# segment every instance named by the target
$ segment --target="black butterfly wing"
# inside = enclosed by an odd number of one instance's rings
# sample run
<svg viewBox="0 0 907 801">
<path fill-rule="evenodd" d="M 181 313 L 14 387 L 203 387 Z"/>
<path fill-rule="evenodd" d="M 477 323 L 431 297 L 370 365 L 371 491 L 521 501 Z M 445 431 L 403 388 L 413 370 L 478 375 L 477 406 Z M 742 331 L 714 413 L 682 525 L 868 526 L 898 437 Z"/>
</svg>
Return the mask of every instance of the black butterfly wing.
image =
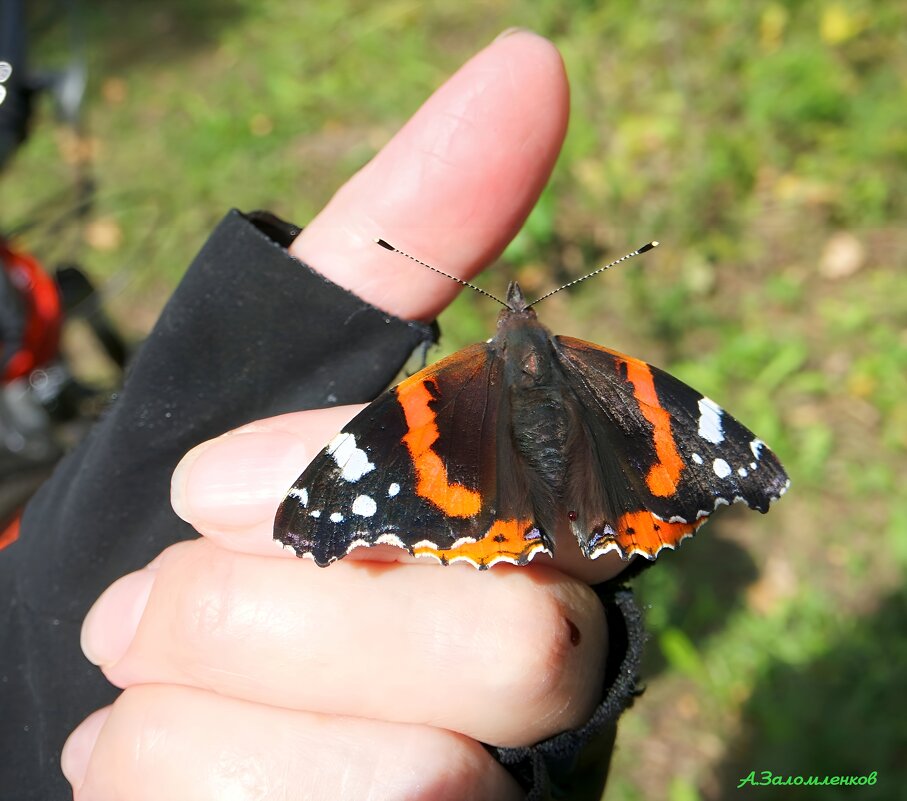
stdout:
<svg viewBox="0 0 907 801">
<path fill-rule="evenodd" d="M 613 549 L 626 556 L 640 554 L 652 559 L 664 547 L 673 547 L 694 532 L 719 505 L 741 502 L 764 513 L 786 490 L 790 482 L 778 459 L 761 440 L 712 401 L 662 370 L 623 354 L 569 337 L 554 337 L 554 346 L 565 378 L 579 406 L 584 431 L 578 436 L 568 483 L 567 507 L 571 512 L 574 530 L 586 555 L 591 558 Z"/>
<path fill-rule="evenodd" d="M 443 563 L 466 560 L 483 569 L 500 560 L 524 565 L 536 552 L 549 550 L 547 539 L 533 523 L 527 493 L 518 492 L 522 473 L 515 463 L 510 436 L 498 436 L 507 416 L 501 363 L 488 343 L 470 346 L 412 376 L 379 397 L 348 424 L 315 459 L 295 483 L 276 513 L 274 538 L 324 567 L 358 547 L 387 543 L 405 548 L 412 554 L 433 556 Z M 507 475 L 507 504 L 503 508 L 499 503 L 499 475 Z"/>
</svg>

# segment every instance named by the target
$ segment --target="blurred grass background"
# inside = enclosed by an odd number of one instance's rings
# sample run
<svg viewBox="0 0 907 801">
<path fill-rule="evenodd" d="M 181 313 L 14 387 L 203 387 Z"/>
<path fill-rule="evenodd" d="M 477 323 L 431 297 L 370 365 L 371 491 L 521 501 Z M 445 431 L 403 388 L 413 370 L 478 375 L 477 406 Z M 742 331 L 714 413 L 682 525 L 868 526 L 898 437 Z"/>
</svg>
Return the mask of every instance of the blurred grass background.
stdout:
<svg viewBox="0 0 907 801">
<path fill-rule="evenodd" d="M 823 787 L 821 799 L 896 798 L 907 792 L 907 598 L 903 584 L 907 559 L 907 295 L 904 276 L 907 249 L 907 9 L 902 2 L 736 2 L 703 0 L 695 4 L 530 0 L 422 4 L 412 1 L 304 3 L 281 0 L 96 1 L 80 7 L 90 62 L 90 146 L 101 191 L 91 223 L 74 232 L 32 233 L 26 242 L 49 259 L 74 252 L 106 287 L 114 314 L 136 338 L 148 327 L 207 233 L 228 207 L 267 208 L 300 223 L 310 218 L 349 175 L 368 160 L 444 78 L 503 29 L 519 24 L 552 38 L 564 56 L 574 90 L 570 132 L 554 177 L 534 213 L 499 265 L 480 280 L 499 295 L 514 275 L 532 295 L 656 237 L 664 246 L 644 260 L 551 300 L 542 311 L 548 327 L 620 349 L 666 368 L 722 403 L 771 444 L 791 472 L 793 489 L 768 517 L 730 509 L 637 582 L 651 631 L 643 695 L 622 722 L 607 799 L 702 801 L 749 795 L 735 787 L 750 771 L 809 776 L 879 773 L 876 787 Z M 26 220 L 41 200 L 65 186 L 72 146 L 55 134 L 45 107 L 29 142 L 0 181 L 3 224 Z M 497 309 L 471 294 L 461 297 L 441 319 L 444 352 L 489 335 Z M 62 23 L 37 32 L 34 61 L 46 65 L 66 61 L 69 29 Z M 820 797 L 813 790 L 761 787 L 761 799 Z M 42 0 L 29 11 L 56 7 Z"/>
</svg>

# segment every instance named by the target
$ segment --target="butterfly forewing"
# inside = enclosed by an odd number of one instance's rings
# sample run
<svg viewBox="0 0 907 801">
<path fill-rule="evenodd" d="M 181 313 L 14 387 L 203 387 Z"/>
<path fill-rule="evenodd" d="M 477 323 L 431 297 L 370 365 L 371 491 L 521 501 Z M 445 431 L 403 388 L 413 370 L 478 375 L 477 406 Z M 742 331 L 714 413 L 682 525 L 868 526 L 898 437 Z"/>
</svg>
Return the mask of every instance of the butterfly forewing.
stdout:
<svg viewBox="0 0 907 801">
<path fill-rule="evenodd" d="M 502 404 L 500 362 L 487 344 L 473 345 L 421 371 L 379 397 L 348 424 L 300 476 L 279 509 L 275 522 L 275 538 L 323 566 L 341 557 L 356 547 L 387 543 L 403 547 L 417 555 L 431 555 L 445 563 L 463 559 L 483 568 L 502 560 L 522 564 L 546 546 L 527 509 L 498 507 L 499 446 L 504 439 L 497 432 Z"/>
<path fill-rule="evenodd" d="M 580 414 L 591 439 L 591 459 L 597 460 L 602 483 L 601 494 L 567 500 L 568 507 L 577 506 L 574 529 L 588 557 L 614 549 L 626 555 L 637 553 L 653 558 L 662 547 L 673 547 L 697 528 L 718 505 L 740 501 L 764 513 L 790 484 L 779 461 L 763 442 L 713 402 L 669 374 L 632 357 L 573 338 L 554 337 L 555 348 L 569 386 L 584 409 Z"/>
</svg>

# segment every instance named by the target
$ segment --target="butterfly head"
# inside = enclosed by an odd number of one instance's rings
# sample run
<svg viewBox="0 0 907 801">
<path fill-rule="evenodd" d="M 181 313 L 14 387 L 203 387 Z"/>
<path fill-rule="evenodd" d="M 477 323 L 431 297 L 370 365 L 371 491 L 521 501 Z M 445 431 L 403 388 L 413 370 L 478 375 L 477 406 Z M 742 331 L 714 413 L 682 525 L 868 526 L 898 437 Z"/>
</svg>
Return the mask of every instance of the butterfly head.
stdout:
<svg viewBox="0 0 907 801">
<path fill-rule="evenodd" d="M 538 320 L 535 311 L 526 300 L 519 285 L 516 281 L 512 281 L 509 285 L 505 303 L 500 301 L 503 307 L 498 317 L 497 327 L 499 332 L 505 329 L 525 325 L 528 320 Z"/>
<path fill-rule="evenodd" d="M 506 299 L 506 306 L 508 311 L 515 312 L 522 312 L 527 310 L 528 306 L 527 302 L 517 281 L 511 281 L 508 288 Z"/>
</svg>

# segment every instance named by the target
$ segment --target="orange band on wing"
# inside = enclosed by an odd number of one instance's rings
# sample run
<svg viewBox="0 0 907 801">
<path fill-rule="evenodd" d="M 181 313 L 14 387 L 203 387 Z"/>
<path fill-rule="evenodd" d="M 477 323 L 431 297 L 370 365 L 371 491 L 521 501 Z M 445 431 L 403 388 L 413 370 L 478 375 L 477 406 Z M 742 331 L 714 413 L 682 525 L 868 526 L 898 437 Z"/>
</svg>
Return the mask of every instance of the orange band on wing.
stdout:
<svg viewBox="0 0 907 801">
<path fill-rule="evenodd" d="M 397 389 L 397 397 L 404 412 L 408 432 L 403 438 L 412 458 L 417 478 L 416 493 L 434 504 L 447 515 L 460 518 L 475 516 L 481 510 L 481 498 L 479 493 L 460 484 L 450 482 L 446 466 L 432 447 L 439 437 L 435 414 L 429 404 L 434 399 L 424 380 L 417 380 L 413 382 L 403 382 Z"/>
<path fill-rule="evenodd" d="M 676 492 L 678 483 L 684 464 L 677 450 L 671 429 L 670 415 L 662 408 L 657 396 L 651 371 L 645 363 L 628 359 L 625 363 L 627 370 L 628 379 L 633 385 L 633 391 L 644 417 L 652 424 L 655 449 L 658 461 L 651 467 L 646 478 L 647 487 L 655 496 L 664 497 L 672 495 Z"/>
<path fill-rule="evenodd" d="M 642 511 L 626 513 L 619 519 L 617 527 L 617 542 L 626 554 L 638 549 L 651 556 L 655 556 L 662 547 L 676 547 L 683 537 L 693 533 L 701 526 L 705 519 L 701 519 L 692 523 L 660 521 L 647 511 Z"/>
<path fill-rule="evenodd" d="M 463 542 L 455 547 L 445 549 L 426 544 L 416 546 L 413 550 L 414 555 L 419 556 L 431 555 L 446 563 L 461 559 L 466 559 L 478 566 L 485 566 L 498 561 L 505 561 L 515 564 L 525 564 L 538 551 L 547 551 L 542 539 L 530 520 L 509 519 L 495 521 L 489 530 L 481 539 L 471 542 Z M 525 537 L 533 531 L 535 536 Z"/>
</svg>

